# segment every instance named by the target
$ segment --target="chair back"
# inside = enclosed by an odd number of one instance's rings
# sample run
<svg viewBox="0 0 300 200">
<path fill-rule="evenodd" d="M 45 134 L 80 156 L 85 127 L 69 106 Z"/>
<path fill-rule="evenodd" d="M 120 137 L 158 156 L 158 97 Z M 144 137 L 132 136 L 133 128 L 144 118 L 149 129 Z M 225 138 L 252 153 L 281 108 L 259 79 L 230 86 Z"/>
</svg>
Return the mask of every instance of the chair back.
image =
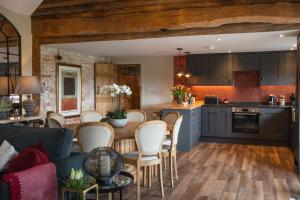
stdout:
<svg viewBox="0 0 300 200">
<path fill-rule="evenodd" d="M 77 136 L 76 136 L 78 140 L 83 152 L 89 152 L 95 148 L 100 147 L 111 147 L 114 139 L 114 132 L 113 127 L 108 124 L 104 122 L 87 122 L 79 125 L 76 132 Z"/>
<path fill-rule="evenodd" d="M 87 111 L 85 111 L 80 114 L 80 119 L 81 123 L 92 122 L 101 122 L 99 121 L 103 118 L 102 116 L 99 112 L 91 110 Z"/>
<path fill-rule="evenodd" d="M 49 128 L 64 128 L 64 127 L 66 123 L 65 124 L 65 120 L 64 116 L 60 115 L 62 114 L 56 113 L 53 113 L 49 114 L 49 115 L 47 119 Z"/>
<path fill-rule="evenodd" d="M 171 113 L 167 113 L 163 118 L 163 121 L 166 122 L 166 123 L 168 127 L 168 128 L 172 130 L 175 124 L 176 120 L 180 117 L 180 113 L 178 112 L 169 112 Z"/>
<path fill-rule="evenodd" d="M 179 131 L 183 120 L 183 116 L 181 116 L 176 120 L 172 133 L 172 146 L 171 148 L 175 147 L 175 149 L 178 141 L 178 139 Z"/>
<path fill-rule="evenodd" d="M 135 134 L 135 138 L 137 146 L 139 152 L 139 156 L 148 155 L 156 155 L 161 152 L 162 145 L 163 139 L 166 133 L 167 129 L 166 123 L 162 121 L 158 120 L 152 120 L 154 121 L 150 121 L 144 122 L 137 127 Z"/>
<path fill-rule="evenodd" d="M 127 118 L 129 122 L 142 122 L 146 121 L 146 113 L 144 111 L 140 110 L 131 110 L 127 112 Z"/>
</svg>

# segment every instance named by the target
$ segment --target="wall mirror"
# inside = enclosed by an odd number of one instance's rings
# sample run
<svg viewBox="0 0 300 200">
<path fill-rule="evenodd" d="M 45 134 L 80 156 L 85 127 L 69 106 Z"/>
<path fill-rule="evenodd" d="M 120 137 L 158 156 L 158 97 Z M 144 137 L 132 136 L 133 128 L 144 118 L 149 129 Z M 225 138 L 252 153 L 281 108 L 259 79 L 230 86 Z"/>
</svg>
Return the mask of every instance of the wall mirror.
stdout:
<svg viewBox="0 0 300 200">
<path fill-rule="evenodd" d="M 21 76 L 21 38 L 19 33 L 12 23 L 7 19 L 0 13 L 0 77 L 7 79 L 7 84 L 4 85 L 7 89 L 0 86 L 2 91 L 2 96 L 10 96 L 14 91 L 16 84 L 16 80 L 18 76 Z"/>
</svg>

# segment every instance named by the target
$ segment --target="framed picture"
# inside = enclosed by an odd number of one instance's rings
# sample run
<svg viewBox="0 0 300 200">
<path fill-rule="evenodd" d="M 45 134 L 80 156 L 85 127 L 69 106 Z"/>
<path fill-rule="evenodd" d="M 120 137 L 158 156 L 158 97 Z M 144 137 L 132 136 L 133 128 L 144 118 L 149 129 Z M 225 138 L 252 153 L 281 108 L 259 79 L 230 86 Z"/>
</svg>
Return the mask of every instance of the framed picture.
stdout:
<svg viewBox="0 0 300 200">
<path fill-rule="evenodd" d="M 61 114 L 66 117 L 71 116 L 76 116 L 80 115 L 81 111 L 81 103 L 82 98 L 81 97 L 82 91 L 81 66 L 77 65 L 66 64 L 62 63 L 58 63 L 57 66 L 57 98 L 56 96 L 57 102 L 57 112 Z"/>
</svg>

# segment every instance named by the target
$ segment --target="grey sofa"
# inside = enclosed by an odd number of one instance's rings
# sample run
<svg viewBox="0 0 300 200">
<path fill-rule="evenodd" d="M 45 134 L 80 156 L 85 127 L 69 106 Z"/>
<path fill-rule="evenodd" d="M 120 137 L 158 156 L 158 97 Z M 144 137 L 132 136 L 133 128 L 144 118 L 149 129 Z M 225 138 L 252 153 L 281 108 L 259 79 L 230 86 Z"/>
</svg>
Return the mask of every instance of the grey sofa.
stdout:
<svg viewBox="0 0 300 200">
<path fill-rule="evenodd" d="M 58 180 L 69 177 L 71 168 L 82 169 L 82 163 L 87 154 L 83 153 L 71 153 L 73 138 L 73 132 L 68 129 L 61 129 L 39 128 L 23 127 L 11 125 L 0 125 L 0 144 L 2 144 L 3 140 L 7 140 L 19 152 L 25 148 L 31 146 L 41 143 L 45 149 L 48 155 L 50 160 L 56 165 Z M 0 200 L 9 200 L 9 188 L 6 183 L 0 182 Z M 59 188 L 63 185 L 59 180 L 58 182 Z M 0 175 L 0 181 L 1 179 L 1 173 Z"/>
</svg>

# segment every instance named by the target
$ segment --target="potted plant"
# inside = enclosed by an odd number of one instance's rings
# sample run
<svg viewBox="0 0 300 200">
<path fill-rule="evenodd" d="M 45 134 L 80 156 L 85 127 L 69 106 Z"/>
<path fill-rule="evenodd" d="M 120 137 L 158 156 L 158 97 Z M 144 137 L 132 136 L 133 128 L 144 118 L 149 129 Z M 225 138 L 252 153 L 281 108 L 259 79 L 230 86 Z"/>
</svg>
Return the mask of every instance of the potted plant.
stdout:
<svg viewBox="0 0 300 200">
<path fill-rule="evenodd" d="M 106 95 L 110 95 L 113 99 L 113 111 L 111 111 L 107 113 L 108 121 L 112 126 L 117 127 L 123 127 L 127 125 L 127 115 L 126 111 L 122 108 L 122 95 L 131 96 L 132 92 L 130 88 L 126 85 L 118 85 L 114 83 L 115 84 L 109 85 L 105 85 L 101 87 L 100 92 L 102 94 Z"/>
<path fill-rule="evenodd" d="M 5 96 L 1 98 L 0 99 L 0 119 L 8 119 L 9 117 L 9 112 L 11 109 L 12 104 L 9 98 L 10 97 Z"/>
<path fill-rule="evenodd" d="M 181 84 L 177 85 L 173 87 L 170 89 L 171 93 L 174 97 L 176 100 L 178 104 L 182 104 L 184 101 L 184 99 L 187 94 L 189 90 L 189 88 L 188 88 L 183 85 L 179 85 Z"/>
</svg>

